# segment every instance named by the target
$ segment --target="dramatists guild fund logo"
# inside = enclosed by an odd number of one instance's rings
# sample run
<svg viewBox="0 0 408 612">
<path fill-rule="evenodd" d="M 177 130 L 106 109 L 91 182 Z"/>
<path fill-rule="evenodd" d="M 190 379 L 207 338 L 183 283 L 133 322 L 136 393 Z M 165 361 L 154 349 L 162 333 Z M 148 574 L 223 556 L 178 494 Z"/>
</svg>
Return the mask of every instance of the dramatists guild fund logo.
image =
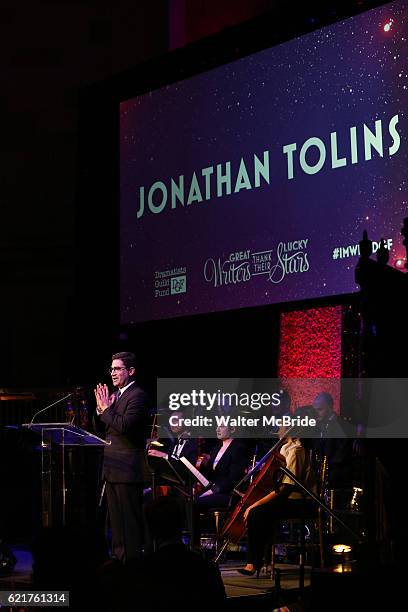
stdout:
<svg viewBox="0 0 408 612">
<path fill-rule="evenodd" d="M 274 284 L 281 283 L 287 275 L 303 273 L 309 271 L 309 264 L 307 251 L 309 238 L 285 242 L 279 242 L 276 249 L 255 252 L 247 250 L 230 253 L 227 259 L 217 258 L 219 259 L 210 258 L 206 260 L 203 271 L 205 280 L 213 286 L 218 287 L 225 285 L 241 283 L 250 281 L 253 276 L 266 275 L 266 280 Z"/>
<path fill-rule="evenodd" d="M 187 292 L 187 277 L 186 275 L 187 267 L 179 267 L 162 271 L 156 271 L 154 275 L 154 295 L 156 298 L 174 295 L 176 296 Z"/>
</svg>

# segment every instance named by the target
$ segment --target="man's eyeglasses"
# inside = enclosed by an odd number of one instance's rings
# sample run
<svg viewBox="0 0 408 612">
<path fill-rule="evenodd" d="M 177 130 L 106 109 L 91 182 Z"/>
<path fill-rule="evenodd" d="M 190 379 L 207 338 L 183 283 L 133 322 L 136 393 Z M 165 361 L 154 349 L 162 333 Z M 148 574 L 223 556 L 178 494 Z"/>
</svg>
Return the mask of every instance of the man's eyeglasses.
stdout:
<svg viewBox="0 0 408 612">
<path fill-rule="evenodd" d="M 124 366 L 113 366 L 108 369 L 109 373 L 112 374 L 113 372 L 117 372 L 124 369 L 128 369 Z"/>
</svg>

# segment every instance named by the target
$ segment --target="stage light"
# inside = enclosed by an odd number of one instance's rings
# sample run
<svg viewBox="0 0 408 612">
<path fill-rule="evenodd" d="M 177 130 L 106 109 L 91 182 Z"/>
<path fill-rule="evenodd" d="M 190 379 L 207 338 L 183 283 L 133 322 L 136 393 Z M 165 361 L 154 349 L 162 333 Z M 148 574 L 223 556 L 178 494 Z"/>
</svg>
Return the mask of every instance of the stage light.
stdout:
<svg viewBox="0 0 408 612">
<path fill-rule="evenodd" d="M 332 546 L 333 560 L 336 565 L 337 569 L 333 570 L 340 573 L 348 571 L 352 571 L 350 570 L 352 559 L 352 546 L 348 544 L 336 544 Z"/>
<path fill-rule="evenodd" d="M 350 545 L 342 544 L 337 544 L 332 546 L 332 549 L 335 554 L 344 554 L 349 553 L 352 551 L 352 547 Z"/>
<path fill-rule="evenodd" d="M 404 267 L 404 259 L 400 258 L 399 258 L 394 261 L 394 267 L 400 269 Z"/>
<path fill-rule="evenodd" d="M 393 19 L 391 18 L 384 24 L 383 29 L 385 33 L 387 33 L 391 30 L 393 23 Z"/>
<path fill-rule="evenodd" d="M 348 563 L 346 564 L 339 564 L 333 567 L 333 572 L 338 573 L 343 573 L 352 572 L 353 570 L 352 565 Z"/>
</svg>

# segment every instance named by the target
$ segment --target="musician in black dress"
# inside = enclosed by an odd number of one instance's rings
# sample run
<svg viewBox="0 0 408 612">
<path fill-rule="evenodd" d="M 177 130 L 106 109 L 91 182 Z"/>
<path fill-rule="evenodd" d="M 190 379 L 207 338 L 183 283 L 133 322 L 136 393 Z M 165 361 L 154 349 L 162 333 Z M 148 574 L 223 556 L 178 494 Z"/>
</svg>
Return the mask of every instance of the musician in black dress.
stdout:
<svg viewBox="0 0 408 612">
<path fill-rule="evenodd" d="M 217 443 L 210 453 L 209 460 L 203 470 L 204 474 L 211 483 L 210 488 L 199 496 L 196 502 L 199 511 L 204 511 L 211 508 L 227 508 L 229 505 L 232 491 L 242 478 L 248 465 L 248 452 L 246 447 L 237 439 L 233 437 L 235 430 L 227 426 L 220 426 L 216 428 L 217 439 Z"/>
</svg>

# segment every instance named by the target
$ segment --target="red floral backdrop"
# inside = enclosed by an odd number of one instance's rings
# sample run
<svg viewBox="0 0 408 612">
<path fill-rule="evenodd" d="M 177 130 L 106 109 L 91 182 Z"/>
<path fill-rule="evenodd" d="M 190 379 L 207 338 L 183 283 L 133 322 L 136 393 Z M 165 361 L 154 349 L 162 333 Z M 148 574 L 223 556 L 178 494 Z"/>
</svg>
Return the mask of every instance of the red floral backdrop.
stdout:
<svg viewBox="0 0 408 612">
<path fill-rule="evenodd" d="M 335 410 L 339 413 L 341 367 L 342 363 L 342 306 L 329 306 L 282 313 L 280 323 L 280 340 L 278 374 L 285 382 L 285 386 L 292 397 L 292 411 L 297 407 L 311 404 L 316 394 L 321 391 L 327 391 L 333 396 Z M 309 379 L 306 381 L 297 381 L 292 379 Z"/>
</svg>

